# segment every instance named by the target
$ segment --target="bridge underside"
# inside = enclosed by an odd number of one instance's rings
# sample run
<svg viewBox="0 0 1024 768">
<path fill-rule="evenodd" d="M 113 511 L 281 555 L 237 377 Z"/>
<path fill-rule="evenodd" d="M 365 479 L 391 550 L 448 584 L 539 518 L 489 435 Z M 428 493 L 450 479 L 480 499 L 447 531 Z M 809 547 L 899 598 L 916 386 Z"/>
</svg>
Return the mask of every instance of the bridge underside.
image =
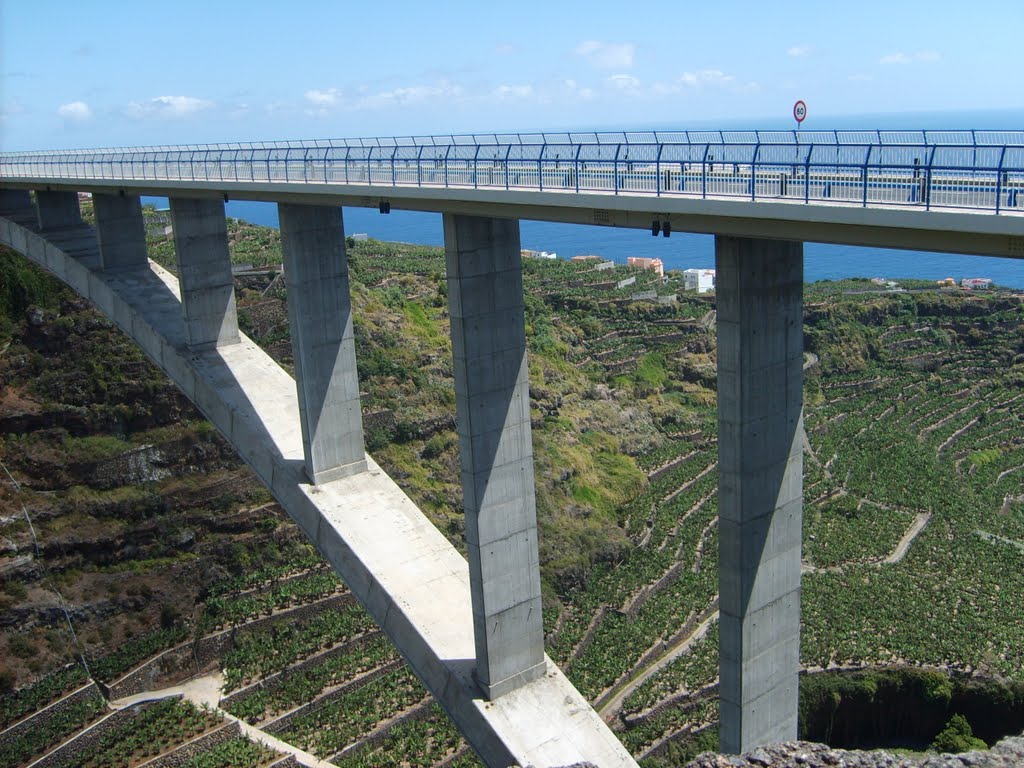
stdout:
<svg viewBox="0 0 1024 768">
<path fill-rule="evenodd" d="M 466 561 L 367 454 L 365 471 L 316 486 L 309 481 L 296 382 L 249 339 L 239 333 L 237 342 L 203 349 L 188 345 L 178 280 L 157 265 L 130 258 L 104 268 L 94 232 L 71 220 L 54 224 L 44 236 L 36 233 L 32 222 L 14 215 L 0 219 L 0 241 L 56 275 L 118 324 L 222 432 L 353 591 L 488 765 L 563 766 L 585 761 L 602 766 L 636 765 L 626 750 L 551 660 L 544 655 L 538 676 L 489 702 L 478 680 L 470 570 Z"/>
</svg>

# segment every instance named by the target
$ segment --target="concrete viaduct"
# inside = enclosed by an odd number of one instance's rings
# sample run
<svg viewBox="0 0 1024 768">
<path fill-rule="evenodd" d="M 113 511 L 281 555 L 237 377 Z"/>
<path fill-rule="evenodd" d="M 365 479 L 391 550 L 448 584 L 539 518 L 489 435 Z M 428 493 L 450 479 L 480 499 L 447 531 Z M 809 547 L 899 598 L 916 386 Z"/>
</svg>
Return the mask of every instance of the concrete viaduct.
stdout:
<svg viewBox="0 0 1024 768">
<path fill-rule="evenodd" d="M 716 235 L 719 435 L 721 749 L 732 753 L 797 735 L 802 501 L 802 301 L 804 240 L 1024 258 L 1024 212 L 1016 197 L 1024 182 L 1024 141 L 970 132 L 883 134 L 708 132 L 698 135 L 619 134 L 441 137 L 0 154 L 0 240 L 59 277 L 92 302 L 137 342 L 229 440 L 366 607 L 487 764 L 635 766 L 632 758 L 544 651 L 518 219 L 522 218 L 650 229 L 654 235 L 686 230 Z M 364 451 L 341 205 L 443 212 L 468 564 Z M 224 214 L 227 198 L 277 202 L 288 281 L 295 381 L 238 330 Z M 178 279 L 147 259 L 140 194 L 170 197 Z M 82 224 L 79 191 L 93 193 L 96 229 Z"/>
</svg>

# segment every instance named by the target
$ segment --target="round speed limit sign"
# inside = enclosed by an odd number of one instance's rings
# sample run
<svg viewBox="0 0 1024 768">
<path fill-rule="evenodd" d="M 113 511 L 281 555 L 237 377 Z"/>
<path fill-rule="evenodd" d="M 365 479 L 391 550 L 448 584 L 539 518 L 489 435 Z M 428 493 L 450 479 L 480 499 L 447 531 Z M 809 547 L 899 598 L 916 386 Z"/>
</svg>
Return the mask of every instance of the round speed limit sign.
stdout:
<svg viewBox="0 0 1024 768">
<path fill-rule="evenodd" d="M 793 107 L 793 115 L 798 124 L 803 122 L 805 120 L 807 113 L 807 106 L 803 100 L 797 100 Z"/>
</svg>

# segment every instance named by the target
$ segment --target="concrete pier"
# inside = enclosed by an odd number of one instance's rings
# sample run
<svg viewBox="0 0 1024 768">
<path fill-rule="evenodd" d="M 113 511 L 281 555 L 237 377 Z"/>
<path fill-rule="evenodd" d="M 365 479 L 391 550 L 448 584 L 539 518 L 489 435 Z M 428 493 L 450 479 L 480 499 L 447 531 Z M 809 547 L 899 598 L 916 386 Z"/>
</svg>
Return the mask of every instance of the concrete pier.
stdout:
<svg viewBox="0 0 1024 768">
<path fill-rule="evenodd" d="M 101 267 L 108 270 L 140 267 L 146 265 L 148 261 L 146 246 L 145 225 L 143 220 L 141 202 L 139 196 L 95 193 L 92 198 L 96 218 Z"/>
<path fill-rule="evenodd" d="M 727 753 L 739 753 L 767 743 L 797 738 L 802 502 L 802 306 L 803 272 L 802 243 L 720 236 L 716 237 L 718 358 L 720 561 L 720 749 Z"/>
<path fill-rule="evenodd" d="M 487 698 L 494 699 L 544 675 L 545 666 L 525 329 L 519 227 L 517 220 L 445 214 L 444 226 L 458 424 L 476 656 L 476 677 Z"/>
<path fill-rule="evenodd" d="M 184 320 L 186 344 L 192 349 L 202 350 L 239 342 L 236 308 L 228 246 L 223 202 L 218 199 L 172 198 L 170 202 L 175 250 L 177 258 Z"/>
<path fill-rule="evenodd" d="M 38 225 L 38 215 L 33 205 L 29 191 L 20 189 L 0 189 L 0 215 L 15 221 L 23 226 L 34 228 Z"/>
<path fill-rule="evenodd" d="M 36 198 L 40 231 L 49 232 L 65 229 L 72 229 L 83 226 L 77 192 L 37 190 Z"/>
<path fill-rule="evenodd" d="M 306 473 L 316 485 L 367 470 L 366 465 L 342 213 L 340 207 L 287 204 L 279 204 L 279 213 L 283 255 L 287 270 L 288 308 L 300 413 Z"/>
</svg>

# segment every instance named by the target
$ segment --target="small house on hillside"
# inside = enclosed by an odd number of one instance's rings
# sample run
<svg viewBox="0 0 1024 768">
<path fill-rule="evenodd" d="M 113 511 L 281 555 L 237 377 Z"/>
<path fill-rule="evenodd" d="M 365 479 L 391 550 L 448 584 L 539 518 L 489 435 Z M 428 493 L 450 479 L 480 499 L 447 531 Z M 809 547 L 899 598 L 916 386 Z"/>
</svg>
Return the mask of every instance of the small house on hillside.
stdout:
<svg viewBox="0 0 1024 768">
<path fill-rule="evenodd" d="M 961 280 L 961 288 L 969 290 L 986 290 L 992 288 L 992 280 L 987 278 L 965 278 Z"/>
<path fill-rule="evenodd" d="M 684 289 L 688 291 L 695 291 L 698 293 L 703 293 L 710 292 L 715 290 L 715 280 L 716 272 L 712 269 L 695 269 L 691 268 L 683 271 Z"/>
<path fill-rule="evenodd" d="M 627 258 L 627 265 L 634 267 L 654 271 L 660 278 L 664 278 L 664 266 L 662 260 L 658 258 L 635 257 L 631 256 Z"/>
</svg>

